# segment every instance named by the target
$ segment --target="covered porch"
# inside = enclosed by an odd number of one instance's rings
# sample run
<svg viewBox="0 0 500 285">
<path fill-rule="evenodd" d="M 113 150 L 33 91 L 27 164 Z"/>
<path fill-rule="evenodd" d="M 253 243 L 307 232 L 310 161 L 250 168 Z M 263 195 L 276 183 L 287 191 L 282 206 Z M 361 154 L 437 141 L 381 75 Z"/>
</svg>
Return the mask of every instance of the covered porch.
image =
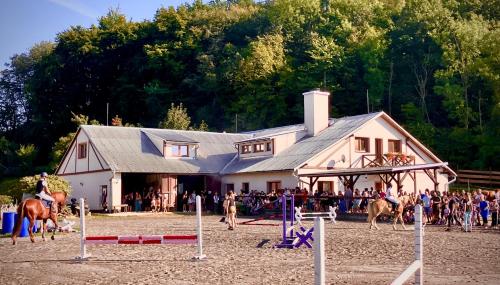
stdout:
<svg viewBox="0 0 500 285">
<path fill-rule="evenodd" d="M 368 164 L 361 168 L 325 169 L 302 169 L 302 173 L 297 173 L 298 177 L 308 180 L 309 190 L 311 194 L 313 192 L 313 188 L 320 178 L 331 177 L 335 177 L 339 179 L 345 187 L 353 189 L 355 184 L 361 176 L 377 176 L 384 185 L 395 182 L 398 190 L 402 186 L 403 182 L 409 177 L 413 182 L 413 193 L 417 195 L 417 176 L 416 171 L 423 171 L 431 181 L 434 186 L 434 190 L 438 190 L 439 183 L 438 174 L 439 176 L 438 169 L 454 176 L 454 174 L 449 171 L 447 162 L 441 162 L 439 163 L 414 164 L 398 165 L 390 165 L 378 166 L 381 164 Z"/>
</svg>

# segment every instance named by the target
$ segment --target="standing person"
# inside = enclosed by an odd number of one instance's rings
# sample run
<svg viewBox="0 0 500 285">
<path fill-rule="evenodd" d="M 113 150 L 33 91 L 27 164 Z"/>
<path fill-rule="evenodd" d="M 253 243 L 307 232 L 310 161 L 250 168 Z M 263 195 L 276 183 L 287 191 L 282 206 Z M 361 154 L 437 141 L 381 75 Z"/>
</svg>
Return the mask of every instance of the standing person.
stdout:
<svg viewBox="0 0 500 285">
<path fill-rule="evenodd" d="M 471 199 L 470 193 L 465 193 L 464 196 L 463 202 L 464 204 L 464 228 L 465 232 L 471 232 L 472 228 L 471 226 L 472 220 L 471 221 L 472 216 L 472 212 L 473 206 Z"/>
<path fill-rule="evenodd" d="M 228 222 L 228 215 L 229 199 L 229 191 L 225 196 L 222 204 L 224 219 L 223 219 L 227 224 Z"/>
<path fill-rule="evenodd" d="M 448 219 L 448 225 L 447 230 L 448 232 L 451 228 L 451 223 L 453 222 L 453 218 L 457 224 L 461 226 L 461 224 L 458 218 L 459 204 L 459 200 L 456 194 L 454 192 L 450 197 L 448 203 L 449 212 Z"/>
<path fill-rule="evenodd" d="M 236 226 L 236 212 L 235 195 L 233 191 L 229 191 L 228 194 L 228 229 L 233 231 Z"/>
<path fill-rule="evenodd" d="M 189 212 L 193 212 L 194 211 L 194 207 L 196 202 L 196 195 L 194 191 L 193 191 L 190 196 L 189 194 L 188 202 L 188 206 Z"/>
<path fill-rule="evenodd" d="M 215 192 L 214 193 L 213 198 L 214 212 L 219 213 L 220 213 L 219 208 L 220 198 L 217 191 Z"/>
<path fill-rule="evenodd" d="M 353 196 L 353 192 L 350 186 L 346 189 L 344 196 L 345 203 L 346 205 L 347 213 L 350 213 L 351 209 L 352 200 Z"/>
<path fill-rule="evenodd" d="M 135 192 L 135 198 L 134 196 L 135 204 L 135 212 L 140 212 L 141 210 L 142 199 L 140 194 L 138 193 L 140 192 Z"/>
<path fill-rule="evenodd" d="M 491 228 L 498 228 L 498 218 L 499 204 L 497 199 L 495 197 L 490 203 L 489 207 L 490 207 L 491 214 L 492 220 L 491 224 Z"/>
<path fill-rule="evenodd" d="M 424 215 L 426 216 L 427 222 L 428 223 L 432 222 L 431 221 L 430 219 L 431 211 L 431 204 L 429 195 L 429 191 L 427 188 L 424 193 L 424 194 L 421 195 L 421 199 L 423 204 L 424 210 Z"/>
<path fill-rule="evenodd" d="M 485 199 L 484 195 L 481 195 L 480 200 L 479 206 L 480 210 L 480 214 L 483 220 L 483 226 L 486 227 L 487 227 L 488 223 L 489 209 L 489 205 L 487 201 Z"/>
<path fill-rule="evenodd" d="M 440 210 L 441 198 L 437 195 L 436 191 L 432 191 L 431 196 L 431 205 L 433 218 L 432 219 L 432 223 L 434 224 L 438 222 L 439 222 L 440 216 Z"/>
<path fill-rule="evenodd" d="M 181 197 L 182 201 L 182 210 L 183 212 L 187 212 L 188 208 L 188 199 L 189 201 L 187 191 L 184 191 L 183 194 L 182 199 Z"/>
<path fill-rule="evenodd" d="M 214 210 L 213 195 L 211 190 L 208 190 L 207 195 L 205 201 L 206 205 L 206 209 L 208 213 L 213 212 L 214 212 Z"/>
</svg>

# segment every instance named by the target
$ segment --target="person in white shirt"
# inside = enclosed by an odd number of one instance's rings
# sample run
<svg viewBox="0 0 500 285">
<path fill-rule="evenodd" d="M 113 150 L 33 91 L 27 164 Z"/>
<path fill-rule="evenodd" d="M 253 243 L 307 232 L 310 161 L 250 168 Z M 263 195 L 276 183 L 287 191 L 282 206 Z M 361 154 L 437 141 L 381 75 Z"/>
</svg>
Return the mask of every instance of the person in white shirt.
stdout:
<svg viewBox="0 0 500 285">
<path fill-rule="evenodd" d="M 392 185 L 388 184 L 387 186 L 386 195 L 385 199 L 392 204 L 393 208 L 393 212 L 395 210 L 399 203 L 399 201 L 396 196 L 392 193 Z"/>
</svg>

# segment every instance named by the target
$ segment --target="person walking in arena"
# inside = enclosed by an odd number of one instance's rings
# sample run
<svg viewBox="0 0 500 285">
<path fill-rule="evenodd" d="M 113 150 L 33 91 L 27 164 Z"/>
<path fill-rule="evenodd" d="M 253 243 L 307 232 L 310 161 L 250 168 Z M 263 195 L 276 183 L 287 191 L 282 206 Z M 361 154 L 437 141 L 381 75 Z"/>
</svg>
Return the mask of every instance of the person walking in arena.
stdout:
<svg viewBox="0 0 500 285">
<path fill-rule="evenodd" d="M 235 199 L 236 197 L 233 191 L 229 191 L 228 194 L 227 202 L 228 210 L 227 209 L 228 217 L 228 229 L 233 231 L 236 226 L 236 208 Z"/>
</svg>

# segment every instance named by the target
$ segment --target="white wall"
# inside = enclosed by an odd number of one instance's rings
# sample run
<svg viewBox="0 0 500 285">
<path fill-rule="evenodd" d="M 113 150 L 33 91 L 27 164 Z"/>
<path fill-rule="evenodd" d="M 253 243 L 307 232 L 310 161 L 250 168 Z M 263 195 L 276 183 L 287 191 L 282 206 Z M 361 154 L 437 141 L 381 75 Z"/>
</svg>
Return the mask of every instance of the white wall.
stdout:
<svg viewBox="0 0 500 285">
<path fill-rule="evenodd" d="M 111 192 L 116 189 L 117 186 L 114 186 L 112 191 L 112 185 L 110 180 L 113 176 L 112 171 L 106 171 L 102 172 L 88 173 L 83 174 L 67 175 L 61 176 L 64 178 L 70 183 L 73 190 L 70 198 L 86 198 L 88 203 L 91 210 L 101 210 L 101 185 L 108 185 L 108 205 L 111 205 L 111 199 L 116 200 L 117 198 L 115 194 L 114 196 Z M 119 199 L 121 200 L 121 183 L 120 181 L 119 190 L 120 195 Z"/>
<path fill-rule="evenodd" d="M 353 135 L 345 139 L 338 142 L 327 150 L 317 156 L 308 163 L 307 168 L 315 168 L 318 170 L 346 168 L 362 168 L 362 155 L 375 154 L 375 138 L 383 139 L 383 153 L 388 153 L 388 140 L 400 140 L 402 153 L 415 156 L 415 164 L 436 163 L 436 161 L 427 155 L 409 140 L 408 143 L 406 137 L 381 117 L 379 117 L 368 123 L 360 129 L 355 131 Z M 422 171 L 417 171 L 417 176 L 416 191 L 427 189 L 434 190 L 434 184 L 430 178 Z M 358 180 L 354 187 L 362 190 L 365 188 L 375 187 L 375 182 L 381 181 L 378 175 L 374 175 L 366 177 L 361 176 Z M 364 137 L 369 138 L 369 152 L 357 152 L 355 149 L 355 137 Z M 408 175 L 403 182 L 403 190 L 409 193 L 414 191 L 415 187 L 413 180 Z M 448 176 L 438 171 L 439 191 L 446 191 L 445 186 L 448 180 Z M 336 186 L 335 190 L 344 189 L 336 179 Z M 310 171 L 310 169 L 302 169 L 299 173 Z M 345 162 L 342 162 L 342 156 L 345 156 Z M 371 159 L 375 158 L 372 155 Z"/>
<path fill-rule="evenodd" d="M 235 193 L 239 194 L 242 187 L 242 183 L 247 182 L 249 183 L 249 189 L 254 190 L 263 191 L 267 194 L 267 182 L 272 181 L 281 181 L 281 188 L 294 188 L 298 186 L 298 179 L 294 177 L 291 171 L 284 171 L 282 172 L 277 172 L 255 173 L 236 174 L 228 175 L 223 176 L 221 180 L 223 193 L 225 193 L 225 185 L 232 183 L 234 184 Z"/>
</svg>

